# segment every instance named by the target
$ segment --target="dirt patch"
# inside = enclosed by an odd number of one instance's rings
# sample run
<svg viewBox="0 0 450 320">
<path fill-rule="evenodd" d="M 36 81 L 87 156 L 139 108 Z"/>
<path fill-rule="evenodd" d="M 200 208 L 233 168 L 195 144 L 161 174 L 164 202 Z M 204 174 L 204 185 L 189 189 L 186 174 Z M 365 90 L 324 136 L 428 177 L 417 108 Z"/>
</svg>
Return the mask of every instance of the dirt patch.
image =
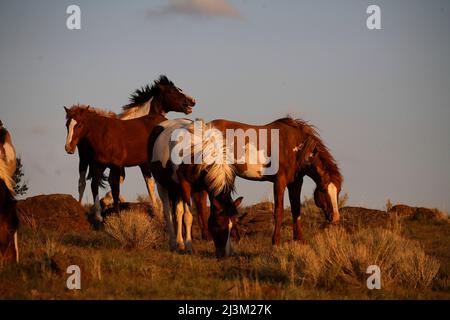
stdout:
<svg viewBox="0 0 450 320">
<path fill-rule="evenodd" d="M 28 198 L 17 202 L 17 211 L 21 225 L 28 227 L 34 230 L 54 230 L 63 233 L 84 232 L 92 229 L 87 219 L 87 211 L 83 206 L 70 195 L 57 194 L 51 195 L 42 195 Z"/>
</svg>

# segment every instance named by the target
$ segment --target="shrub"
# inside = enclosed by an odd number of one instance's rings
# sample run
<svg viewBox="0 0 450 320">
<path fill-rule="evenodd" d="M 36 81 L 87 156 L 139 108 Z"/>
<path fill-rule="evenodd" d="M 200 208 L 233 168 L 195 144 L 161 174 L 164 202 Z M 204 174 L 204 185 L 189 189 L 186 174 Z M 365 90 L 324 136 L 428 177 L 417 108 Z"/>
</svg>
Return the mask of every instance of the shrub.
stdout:
<svg viewBox="0 0 450 320">
<path fill-rule="evenodd" d="M 397 286 L 414 289 L 429 287 L 439 270 L 439 262 L 434 258 L 427 256 L 419 244 L 401 237 L 398 233 L 387 229 L 363 229 L 351 234 L 339 227 L 328 229 L 314 237 L 309 245 L 289 244 L 276 249 L 273 257 L 280 263 L 286 264 L 285 260 L 292 264 L 297 276 L 294 281 L 300 283 L 305 282 L 313 286 L 332 288 L 343 284 L 352 286 L 365 287 L 368 274 L 366 274 L 367 267 L 371 265 L 378 265 L 381 270 L 381 279 L 382 287 Z"/>
<path fill-rule="evenodd" d="M 128 211 L 123 211 L 120 213 L 106 218 L 104 231 L 115 240 L 118 241 L 123 248 L 132 249 L 144 249 L 150 247 L 157 247 L 164 241 L 164 227 L 158 219 L 151 219 L 147 213 L 140 211 L 130 210 Z"/>
</svg>

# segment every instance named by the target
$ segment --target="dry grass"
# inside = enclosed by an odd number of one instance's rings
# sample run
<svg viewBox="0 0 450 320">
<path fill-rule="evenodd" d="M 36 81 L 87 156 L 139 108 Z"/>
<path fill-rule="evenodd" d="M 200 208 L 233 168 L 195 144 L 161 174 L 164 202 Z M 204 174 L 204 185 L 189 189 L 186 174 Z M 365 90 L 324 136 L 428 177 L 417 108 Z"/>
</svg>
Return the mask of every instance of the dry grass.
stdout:
<svg viewBox="0 0 450 320">
<path fill-rule="evenodd" d="M 434 299 L 450 299 L 450 225 L 447 220 L 429 219 L 399 219 L 398 224 L 384 228 L 369 228 L 364 223 L 349 229 L 337 227 L 323 229 L 319 222 L 324 219 L 322 214 L 307 211 L 304 218 L 306 244 L 300 245 L 291 241 L 292 233 L 290 215 L 286 215 L 282 230 L 283 245 L 275 249 L 271 244 L 272 225 L 268 225 L 267 229 L 243 236 L 239 243 L 232 243 L 235 253 L 232 257 L 218 261 L 215 257 L 213 243 L 199 240 L 199 232 L 194 233 L 194 254 L 190 255 L 171 252 L 166 240 L 159 246 L 151 246 L 144 250 L 131 250 L 130 247 L 140 247 L 140 241 L 130 240 L 119 241 L 102 231 L 87 230 L 82 232 L 65 233 L 23 225 L 19 233 L 21 260 L 18 266 L 4 266 L 0 271 L 0 298 L 5 299 Z M 143 212 L 124 212 L 118 216 L 109 217 L 117 226 L 115 233 L 128 235 L 124 239 L 147 238 L 146 233 L 153 228 L 158 232 L 165 230 Z M 66 267 L 74 264 L 79 265 L 82 272 L 82 290 L 75 292 L 66 289 Z M 366 286 L 367 276 L 367 265 L 380 265 L 382 290 L 368 290 Z M 267 213 L 266 205 L 260 205 L 259 214 Z M 136 231 L 146 225 L 148 231 Z"/>
<path fill-rule="evenodd" d="M 145 249 L 149 247 L 157 247 L 161 245 L 164 238 L 163 232 L 164 228 L 158 219 L 151 219 L 147 213 L 140 211 L 128 210 L 109 217 L 105 220 L 104 231 L 119 243 L 123 248 L 132 249 Z"/>
<path fill-rule="evenodd" d="M 280 264 L 280 268 L 285 269 L 293 268 L 296 275 L 294 281 L 298 284 L 305 283 L 312 286 L 318 286 L 330 289 L 340 285 L 364 287 L 367 276 L 366 271 L 370 265 L 378 265 L 382 271 L 382 287 L 401 287 L 411 289 L 422 289 L 430 287 L 432 281 L 438 273 L 440 264 L 435 258 L 426 255 L 419 243 L 401 237 L 398 231 L 385 229 L 362 229 L 352 234 L 341 228 L 330 228 L 316 235 L 308 245 L 289 244 L 275 250 L 273 257 Z"/>
</svg>

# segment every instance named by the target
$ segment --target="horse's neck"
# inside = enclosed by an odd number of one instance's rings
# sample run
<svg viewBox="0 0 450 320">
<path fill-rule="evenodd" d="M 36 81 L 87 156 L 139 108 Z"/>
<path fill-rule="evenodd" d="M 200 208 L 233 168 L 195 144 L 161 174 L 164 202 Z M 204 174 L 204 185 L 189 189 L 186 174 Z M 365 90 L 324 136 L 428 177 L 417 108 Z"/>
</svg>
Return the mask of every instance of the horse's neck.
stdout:
<svg viewBox="0 0 450 320">
<path fill-rule="evenodd" d="M 166 112 L 163 110 L 160 97 L 156 96 L 152 98 L 149 104 L 150 106 L 149 115 L 157 115 L 166 116 Z"/>
</svg>

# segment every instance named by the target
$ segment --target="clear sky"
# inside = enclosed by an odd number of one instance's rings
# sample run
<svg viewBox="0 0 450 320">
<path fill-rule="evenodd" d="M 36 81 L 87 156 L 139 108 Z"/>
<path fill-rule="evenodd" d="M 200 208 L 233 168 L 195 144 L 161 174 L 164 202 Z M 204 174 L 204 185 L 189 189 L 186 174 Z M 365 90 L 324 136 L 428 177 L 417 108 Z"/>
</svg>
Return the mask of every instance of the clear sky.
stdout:
<svg viewBox="0 0 450 320">
<path fill-rule="evenodd" d="M 108 1 L 0 0 L 0 118 L 10 131 L 18 153 L 23 160 L 30 189 L 27 196 L 45 193 L 67 193 L 77 196 L 78 157 L 65 154 L 64 147 L 66 135 L 64 106 L 80 102 L 119 112 L 133 90 L 164 74 L 199 101 L 191 119 L 198 117 L 208 120 L 223 118 L 258 124 L 265 123 L 288 114 L 308 120 L 319 128 L 322 137 L 339 163 L 344 177 L 343 191 L 349 193 L 351 205 L 383 208 L 387 199 L 408 204 L 435 207 L 449 211 L 450 205 L 450 0 L 345 1 L 249 0 Z M 271 184 L 238 180 L 238 192 L 249 204 L 271 196 Z M 145 192 L 145 186 L 137 168 L 128 169 L 123 193 L 129 200 Z M 77 3 L 81 9 L 81 30 L 67 30 L 66 6 Z M 366 9 L 371 4 L 380 5 L 382 30 L 368 30 Z M 308 179 L 303 194 L 312 195 L 313 183 Z M 85 198 L 92 201 L 89 189 Z"/>
</svg>

